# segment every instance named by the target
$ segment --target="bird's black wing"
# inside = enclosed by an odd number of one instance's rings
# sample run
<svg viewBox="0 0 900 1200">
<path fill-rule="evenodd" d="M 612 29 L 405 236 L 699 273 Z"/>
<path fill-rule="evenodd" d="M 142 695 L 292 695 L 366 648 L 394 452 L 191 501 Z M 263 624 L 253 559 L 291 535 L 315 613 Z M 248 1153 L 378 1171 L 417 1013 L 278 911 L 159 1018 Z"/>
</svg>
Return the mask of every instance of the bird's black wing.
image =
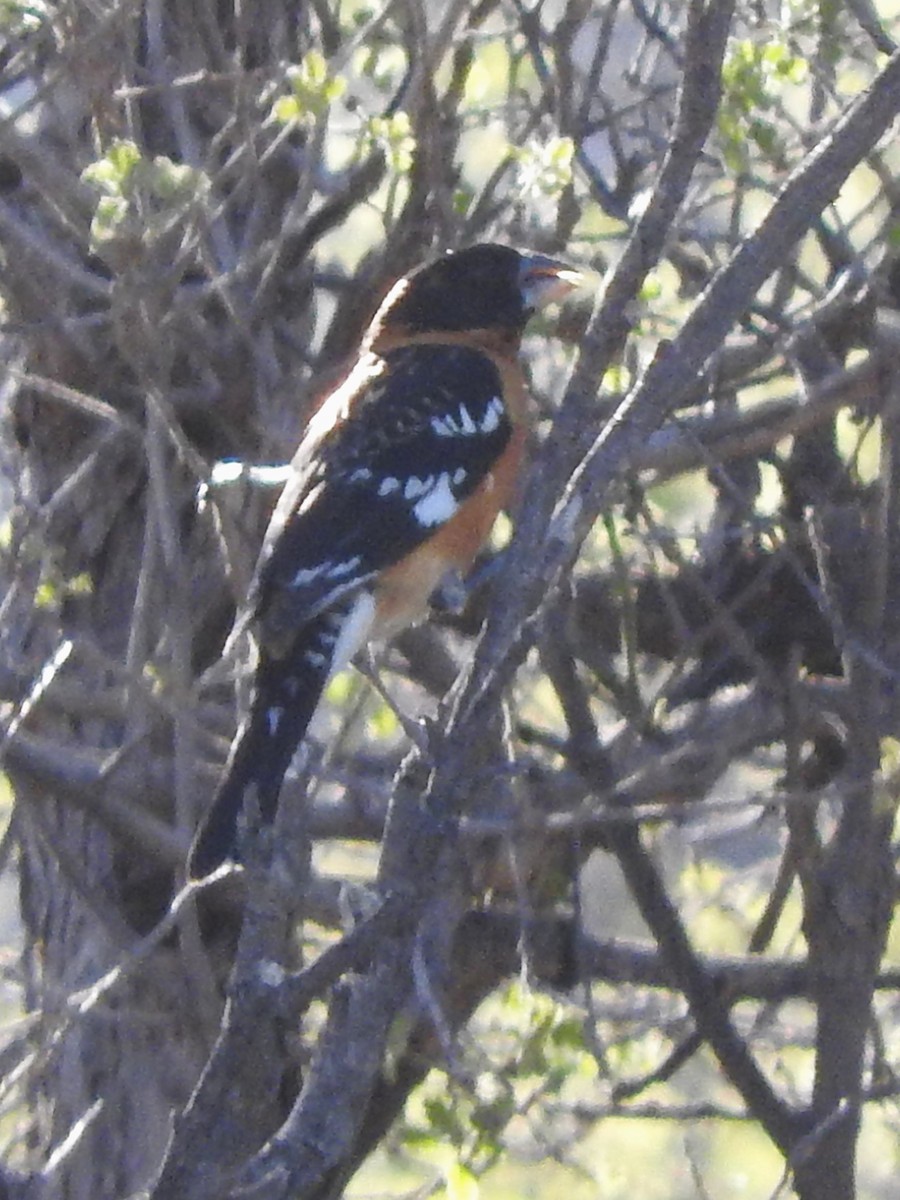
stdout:
<svg viewBox="0 0 900 1200">
<path fill-rule="evenodd" d="M 281 496 L 263 546 L 251 598 L 262 642 L 274 645 L 290 640 L 297 628 L 405 557 L 437 531 L 476 489 L 507 446 L 512 430 L 503 397 L 500 373 L 492 359 L 478 350 L 452 344 L 417 344 L 374 357 L 333 394 L 314 418 L 293 462 L 293 475 Z"/>
</svg>

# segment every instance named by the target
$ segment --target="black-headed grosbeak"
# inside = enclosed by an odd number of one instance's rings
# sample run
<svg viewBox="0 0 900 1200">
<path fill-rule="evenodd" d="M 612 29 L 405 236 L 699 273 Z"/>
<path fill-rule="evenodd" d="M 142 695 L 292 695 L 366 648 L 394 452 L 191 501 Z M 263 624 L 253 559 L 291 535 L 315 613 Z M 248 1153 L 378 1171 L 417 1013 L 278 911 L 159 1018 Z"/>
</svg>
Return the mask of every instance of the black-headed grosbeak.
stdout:
<svg viewBox="0 0 900 1200">
<path fill-rule="evenodd" d="M 511 501 L 525 450 L 529 401 L 517 351 L 528 319 L 541 306 L 564 295 L 581 280 L 577 272 L 555 260 L 495 244 L 479 244 L 426 263 L 395 283 L 365 333 L 355 366 L 311 417 L 265 536 L 248 602 L 259 655 L 249 713 L 237 735 L 220 785 L 192 849 L 189 870 L 196 879 L 235 856 L 242 816 L 272 822 L 283 779 L 329 681 L 367 640 L 387 639 L 422 616 L 441 581 L 468 570 L 502 509 Z"/>
</svg>

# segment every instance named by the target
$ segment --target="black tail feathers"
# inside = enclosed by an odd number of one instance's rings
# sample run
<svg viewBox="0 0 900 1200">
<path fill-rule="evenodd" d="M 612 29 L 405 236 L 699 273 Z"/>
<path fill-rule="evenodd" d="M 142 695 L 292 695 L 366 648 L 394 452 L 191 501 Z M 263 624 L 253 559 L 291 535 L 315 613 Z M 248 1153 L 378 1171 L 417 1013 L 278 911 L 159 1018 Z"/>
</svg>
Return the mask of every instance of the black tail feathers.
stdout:
<svg viewBox="0 0 900 1200">
<path fill-rule="evenodd" d="M 238 732 L 218 788 L 192 846 L 188 864 L 189 878 L 201 878 L 225 863 L 238 861 L 244 823 L 257 819 L 264 827 L 274 820 L 283 779 L 313 717 L 329 675 L 334 638 L 334 623 L 324 615 L 305 629 L 287 657 L 275 660 L 261 652 L 249 715 Z"/>
</svg>

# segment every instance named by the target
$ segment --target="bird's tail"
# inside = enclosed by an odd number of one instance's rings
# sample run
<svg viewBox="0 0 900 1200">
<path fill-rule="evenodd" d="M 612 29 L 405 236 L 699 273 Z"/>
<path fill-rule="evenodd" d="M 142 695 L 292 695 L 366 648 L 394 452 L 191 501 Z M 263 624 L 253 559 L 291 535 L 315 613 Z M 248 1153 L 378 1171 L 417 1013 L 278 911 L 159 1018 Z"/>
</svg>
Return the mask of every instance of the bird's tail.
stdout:
<svg viewBox="0 0 900 1200">
<path fill-rule="evenodd" d="M 237 861 L 242 821 L 258 819 L 263 826 L 273 822 L 283 779 L 314 715 L 331 671 L 335 639 L 333 622 L 326 613 L 309 624 L 302 631 L 286 657 L 272 658 L 261 648 L 249 714 L 239 730 L 214 798 L 192 845 L 188 865 L 189 878 L 201 878 L 228 861 Z"/>
</svg>

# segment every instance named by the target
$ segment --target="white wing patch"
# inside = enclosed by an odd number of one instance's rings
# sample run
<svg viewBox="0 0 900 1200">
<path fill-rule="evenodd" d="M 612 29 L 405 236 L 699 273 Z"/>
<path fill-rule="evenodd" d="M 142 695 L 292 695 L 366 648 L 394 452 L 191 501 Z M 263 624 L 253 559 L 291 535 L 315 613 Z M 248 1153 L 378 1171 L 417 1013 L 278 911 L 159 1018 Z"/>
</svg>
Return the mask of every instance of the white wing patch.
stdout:
<svg viewBox="0 0 900 1200">
<path fill-rule="evenodd" d="M 502 399 L 495 395 L 486 406 L 480 420 L 476 422 L 466 404 L 461 404 L 455 413 L 447 413 L 432 419 L 430 425 L 434 434 L 439 437 L 465 437 L 481 434 L 489 434 L 498 428 L 505 410 Z"/>
<path fill-rule="evenodd" d="M 479 427 L 475 422 L 465 405 L 460 405 L 459 414 L 459 419 L 461 432 L 467 435 L 475 434 L 479 431 Z"/>
<path fill-rule="evenodd" d="M 412 512 L 419 524 L 424 527 L 429 528 L 445 523 L 459 508 L 459 503 L 451 487 L 451 478 L 449 474 L 443 473 L 414 482 L 422 485 L 421 497 L 413 507 Z"/>
<path fill-rule="evenodd" d="M 427 494 L 431 487 L 433 481 L 432 477 L 423 477 L 411 476 L 406 481 L 404 486 L 403 495 L 405 500 L 415 500 L 420 498 Z"/>
<path fill-rule="evenodd" d="M 291 587 L 300 588 L 307 586 L 321 577 L 324 572 L 323 564 L 319 564 L 311 568 L 300 568 L 294 575 L 291 581 Z"/>
<path fill-rule="evenodd" d="M 430 422 L 431 430 L 439 437 L 449 437 L 456 436 L 456 427 L 451 417 L 447 415 L 433 418 Z"/>
<path fill-rule="evenodd" d="M 329 566 L 328 574 L 334 578 L 342 578 L 355 572 L 362 562 L 362 558 L 359 554 L 341 562 Z"/>
<path fill-rule="evenodd" d="M 304 588 L 322 579 L 340 579 L 349 576 L 360 566 L 362 559 L 360 554 L 344 560 L 335 562 L 329 561 L 321 563 L 309 568 L 301 568 L 295 573 L 289 585 L 295 588 Z"/>
<path fill-rule="evenodd" d="M 490 433 L 497 429 L 503 416 L 505 411 L 503 401 L 499 396 L 494 396 L 486 407 L 481 424 L 480 429 L 480 433 Z"/>
</svg>

